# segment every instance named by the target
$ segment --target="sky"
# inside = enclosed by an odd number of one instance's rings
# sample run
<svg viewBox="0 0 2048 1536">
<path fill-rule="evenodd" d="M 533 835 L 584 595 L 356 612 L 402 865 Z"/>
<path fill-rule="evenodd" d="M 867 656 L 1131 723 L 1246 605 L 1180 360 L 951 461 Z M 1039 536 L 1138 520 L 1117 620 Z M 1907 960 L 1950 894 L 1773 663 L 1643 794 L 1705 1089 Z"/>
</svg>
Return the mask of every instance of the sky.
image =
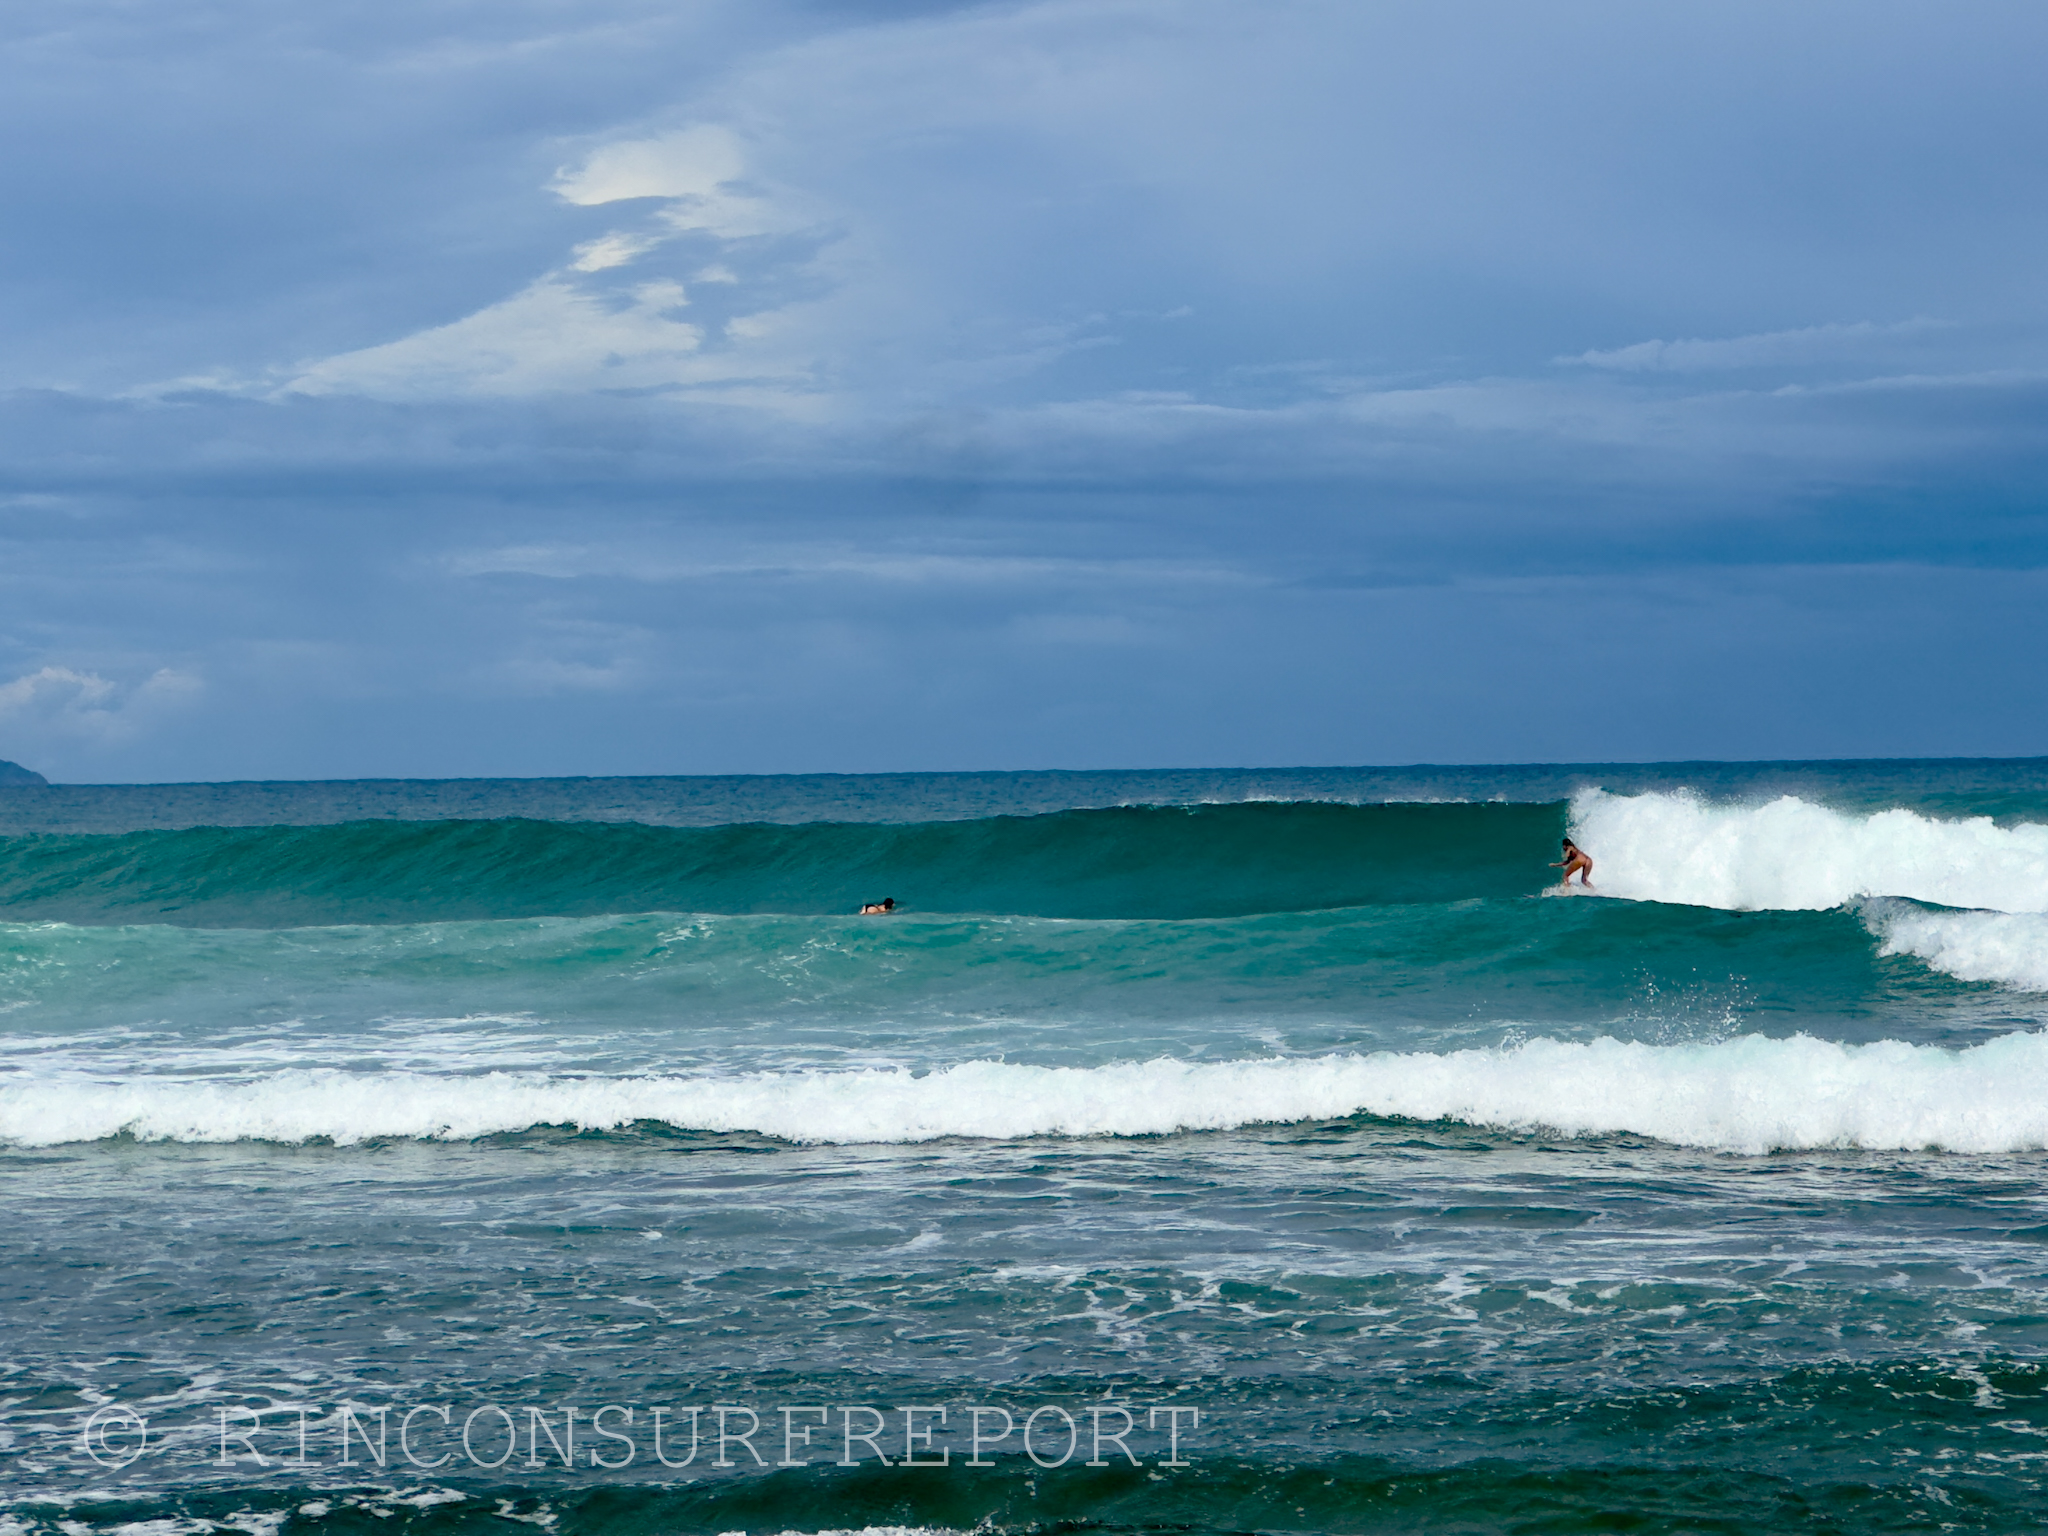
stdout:
<svg viewBox="0 0 2048 1536">
<path fill-rule="evenodd" d="M 866 0 L 13 0 L 0 21 L 0 565 L 0 754 L 66 782 L 2048 754 L 2048 11 L 2035 3 L 1133 0 L 962 5 Z"/>
</svg>

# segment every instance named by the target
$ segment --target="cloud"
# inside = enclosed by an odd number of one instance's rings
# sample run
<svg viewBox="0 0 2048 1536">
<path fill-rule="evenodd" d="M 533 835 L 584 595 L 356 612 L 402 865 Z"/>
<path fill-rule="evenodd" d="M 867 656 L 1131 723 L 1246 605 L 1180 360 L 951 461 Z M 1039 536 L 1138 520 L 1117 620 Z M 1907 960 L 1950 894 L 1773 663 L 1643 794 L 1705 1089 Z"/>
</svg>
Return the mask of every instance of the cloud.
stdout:
<svg viewBox="0 0 2048 1536">
<path fill-rule="evenodd" d="M 38 742 L 77 740 L 97 745 L 117 744 L 136 736 L 161 714 L 190 702 L 202 692 L 201 681 L 192 674 L 169 668 L 159 669 L 138 684 L 126 687 L 95 672 L 83 672 L 64 666 L 48 665 L 0 685 L 0 719 L 11 735 Z"/>
<path fill-rule="evenodd" d="M 1377 373 L 1423 389 L 1527 372 L 1542 357 L 1613 378 L 1678 375 L 1854 358 L 1914 338 L 1932 322 L 1825 324 L 1718 339 L 1677 325 L 1756 307 L 1731 274 L 1769 269 L 1776 311 L 1872 299 L 1873 246 L 1814 286 L 1799 218 L 1763 257 L 1741 243 L 1758 189 L 1732 207 L 1721 200 L 1736 156 L 1684 134 L 1665 146 L 1670 166 L 1618 152 L 1599 117 L 1527 85 L 1538 73 L 1467 68 L 1530 47 L 1561 60 L 1587 102 L 1634 90 L 1636 53 L 1577 13 L 1543 29 L 1505 8 L 1497 43 L 1427 19 L 1398 26 L 1372 12 L 1312 2 L 1251 22 L 1226 7 L 1040 0 L 853 25 L 812 20 L 808 35 L 696 48 L 668 101 L 625 103 L 610 128 L 581 123 L 530 144 L 522 229 L 562 231 L 538 278 L 532 265 L 458 306 L 283 373 L 289 390 L 419 401 L 619 390 L 713 391 L 727 404 L 863 419 L 873 428 L 937 404 L 1060 407 L 1165 387 L 1222 406 L 1260 370 L 1268 397 L 1328 395 L 1332 378 L 1287 373 L 1301 356 L 1334 357 L 1333 374 Z M 1640 211 L 1649 192 L 1680 180 L 1701 190 L 1704 233 Z M 1579 350 L 1617 315 L 1655 317 L 1682 339 Z M 652 279 L 684 282 L 694 304 L 686 317 L 647 309 L 630 290 Z M 1801 98 L 1766 94 L 1759 106 L 1773 120 L 1817 110 Z M 233 373 L 207 368 L 183 375 L 184 385 L 219 388 Z M 1919 301 L 1879 296 L 1867 312 L 1913 313 Z M 1342 183 L 1346 197 L 1305 197 L 1304 187 Z M 1684 110 L 1666 104 L 1651 121 L 1671 129 Z M 1907 165 L 1886 195 L 1916 184 Z M 265 394 L 279 374 L 237 387 Z"/>
<path fill-rule="evenodd" d="M 415 399 L 465 395 L 514 396 L 575 389 L 644 388 L 678 384 L 725 372 L 694 365 L 705 337 L 702 328 L 671 316 L 688 302 L 685 290 L 675 283 L 650 283 L 634 288 L 619 302 L 553 275 L 507 300 L 459 320 L 389 343 L 325 359 L 307 367 L 284 386 L 286 392 L 302 394 L 357 394 L 386 399 Z"/>
<path fill-rule="evenodd" d="M 2043 565 L 2048 356 L 2038 265 L 2048 234 L 2047 106 L 2031 71 L 2048 23 L 2020 7 L 1862 16 L 1848 0 L 1647 10 L 1624 27 L 1593 0 L 1449 8 L 1163 0 L 1006 0 L 1000 4 L 579 0 L 570 35 L 562 7 L 356 5 L 341 29 L 313 9 L 213 0 L 196 29 L 155 8 L 94 3 L 0 68 L 0 120 L 48 152 L 1 164 L 0 299 L 10 318 L 0 425 L 0 685 L 10 731 L 74 732 L 78 765 L 127 775 L 835 766 L 1204 756 L 1692 749 L 1696 696 L 1741 697 L 1749 681 L 1716 659 L 1739 633 L 1769 687 L 1810 641 L 1893 733 L 1810 735 L 1803 706 L 1735 715 L 1718 748 L 2030 746 L 2040 582 L 2013 579 L 1999 607 L 1973 572 Z M 1859 656 L 1919 647 L 1929 676 L 1973 677 L 1970 711 L 1888 713 Z M 1956 571 L 1899 641 L 1899 582 L 1846 577 L 1817 638 L 1790 621 L 1826 569 L 1862 562 Z M 1630 605 L 1654 575 L 1799 565 L 1767 599 Z M 1589 696 L 1635 665 L 1651 680 L 1566 742 L 1530 700 L 1562 674 Z M 145 682 L 160 655 L 209 680 L 204 705 L 103 751 L 175 695 Z M 1577 580 L 1606 584 L 1604 619 L 1556 623 Z M 1526 626 L 1473 582 L 1530 579 Z"/>
<path fill-rule="evenodd" d="M 714 123 L 654 138 L 623 140 L 593 150 L 579 168 L 559 170 L 550 188 L 565 202 L 582 207 L 645 199 L 660 199 L 659 221 L 674 233 L 698 231 L 727 240 L 786 232 L 805 223 L 800 211 L 773 197 L 734 186 L 746 175 L 746 157 L 740 139 L 731 129 Z"/>
<path fill-rule="evenodd" d="M 798 580 L 846 580 L 947 588 L 1102 584 L 1189 586 L 1259 584 L 1262 579 L 1222 563 L 1166 560 L 1139 555 L 1118 559 L 1088 559 L 1029 554 L 977 555 L 910 550 L 898 552 L 792 544 L 740 553 L 694 556 L 647 545 L 579 546 L 522 545 L 447 555 L 444 568 L 456 576 L 522 575 L 557 580 L 599 578 L 649 582 L 724 581 L 739 579 Z"/>
<path fill-rule="evenodd" d="M 692 240 L 693 281 L 733 288 L 743 283 L 733 264 L 752 265 L 756 281 L 804 261 L 815 246 L 745 262 L 732 244 L 801 228 L 805 217 L 795 203 L 733 188 L 746 166 L 739 137 L 726 127 L 707 125 L 659 137 L 618 141 L 592 150 L 578 167 L 558 172 L 551 189 L 565 202 L 586 208 L 651 198 L 662 205 L 642 228 L 613 230 L 574 246 L 567 263 L 514 295 L 447 324 L 300 366 L 276 392 L 288 394 L 354 394 L 393 401 L 730 385 L 754 386 L 730 398 L 776 411 L 787 407 L 789 390 L 811 371 L 787 309 L 729 312 L 708 326 L 674 317 L 690 301 L 685 286 L 670 275 L 627 279 L 622 271 L 674 242 Z M 177 380 L 178 387 L 222 387 L 220 376 Z M 702 241 L 708 238 L 725 259 L 704 265 Z"/>
<path fill-rule="evenodd" d="M 46 666 L 37 672 L 20 677 L 0 687 L 0 713 L 15 715 L 35 711 L 41 705 L 41 711 L 92 709 L 115 692 L 115 685 L 97 674 L 80 673 L 68 668 Z"/>
<path fill-rule="evenodd" d="M 575 247 L 571 269 L 580 272 L 596 272 L 628 264 L 658 243 L 647 236 L 620 231 L 615 231 Z"/>
<path fill-rule="evenodd" d="M 1920 318 L 1885 326 L 1867 321 L 1846 324 L 1833 323 L 1719 339 L 1651 340 L 1612 350 L 1594 350 L 1553 360 L 1561 365 L 1575 365 L 1621 372 L 1690 372 L 1795 367 L 1869 354 L 1877 344 L 1921 336 L 1944 328 L 1938 321 Z"/>
<path fill-rule="evenodd" d="M 579 168 L 558 170 L 552 189 L 566 202 L 588 206 L 641 198 L 710 198 L 718 196 L 721 187 L 743 175 L 745 161 L 738 138 L 728 127 L 705 125 L 660 137 L 625 141 L 606 145 L 592 152 Z"/>
</svg>

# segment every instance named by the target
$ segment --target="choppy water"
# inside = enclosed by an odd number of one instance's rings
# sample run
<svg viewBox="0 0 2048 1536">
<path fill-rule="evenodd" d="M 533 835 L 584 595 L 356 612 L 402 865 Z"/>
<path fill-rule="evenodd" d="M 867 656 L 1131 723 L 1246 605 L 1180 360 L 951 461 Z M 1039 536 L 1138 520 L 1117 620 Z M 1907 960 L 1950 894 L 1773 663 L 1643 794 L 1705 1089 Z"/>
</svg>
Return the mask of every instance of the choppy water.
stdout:
<svg viewBox="0 0 2048 1536">
<path fill-rule="evenodd" d="M 1 1532 L 175 1536 L 212 1530 L 650 1530 L 2010 1531 L 2048 1521 L 2048 763 L 2040 761 L 436 784 L 66 787 L 0 792 Z M 1595 894 L 1560 897 L 1547 868 L 1566 829 L 1596 857 Z M 849 915 L 890 894 L 897 916 Z"/>
</svg>

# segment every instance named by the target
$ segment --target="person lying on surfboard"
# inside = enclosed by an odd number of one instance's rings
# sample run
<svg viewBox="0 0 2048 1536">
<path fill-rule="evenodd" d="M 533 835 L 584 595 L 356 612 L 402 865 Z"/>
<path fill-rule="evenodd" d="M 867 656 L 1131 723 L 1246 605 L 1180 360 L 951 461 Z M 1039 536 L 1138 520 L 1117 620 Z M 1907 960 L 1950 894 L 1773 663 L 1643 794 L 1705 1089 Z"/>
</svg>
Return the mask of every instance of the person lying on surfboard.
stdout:
<svg viewBox="0 0 2048 1536">
<path fill-rule="evenodd" d="M 1579 874 L 1582 886 L 1591 889 L 1590 875 L 1593 865 L 1592 859 L 1580 849 L 1568 838 L 1563 838 L 1561 842 L 1564 860 L 1549 867 L 1563 869 L 1563 884 L 1569 886 L 1574 871 Z"/>
<path fill-rule="evenodd" d="M 877 903 L 870 903 L 864 904 L 860 911 L 860 915 L 887 915 L 892 914 L 895 906 L 894 897 L 888 897 Z"/>
</svg>

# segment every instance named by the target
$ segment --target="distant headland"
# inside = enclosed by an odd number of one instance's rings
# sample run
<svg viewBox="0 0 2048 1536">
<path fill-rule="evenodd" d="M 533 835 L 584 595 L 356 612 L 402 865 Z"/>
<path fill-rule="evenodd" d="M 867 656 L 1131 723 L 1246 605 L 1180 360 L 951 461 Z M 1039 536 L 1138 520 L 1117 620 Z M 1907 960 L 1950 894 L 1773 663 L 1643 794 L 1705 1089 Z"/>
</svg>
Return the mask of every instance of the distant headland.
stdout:
<svg viewBox="0 0 2048 1536">
<path fill-rule="evenodd" d="M 11 761 L 0 760 L 0 788 L 47 787 L 48 783 L 44 776 Z"/>
</svg>

